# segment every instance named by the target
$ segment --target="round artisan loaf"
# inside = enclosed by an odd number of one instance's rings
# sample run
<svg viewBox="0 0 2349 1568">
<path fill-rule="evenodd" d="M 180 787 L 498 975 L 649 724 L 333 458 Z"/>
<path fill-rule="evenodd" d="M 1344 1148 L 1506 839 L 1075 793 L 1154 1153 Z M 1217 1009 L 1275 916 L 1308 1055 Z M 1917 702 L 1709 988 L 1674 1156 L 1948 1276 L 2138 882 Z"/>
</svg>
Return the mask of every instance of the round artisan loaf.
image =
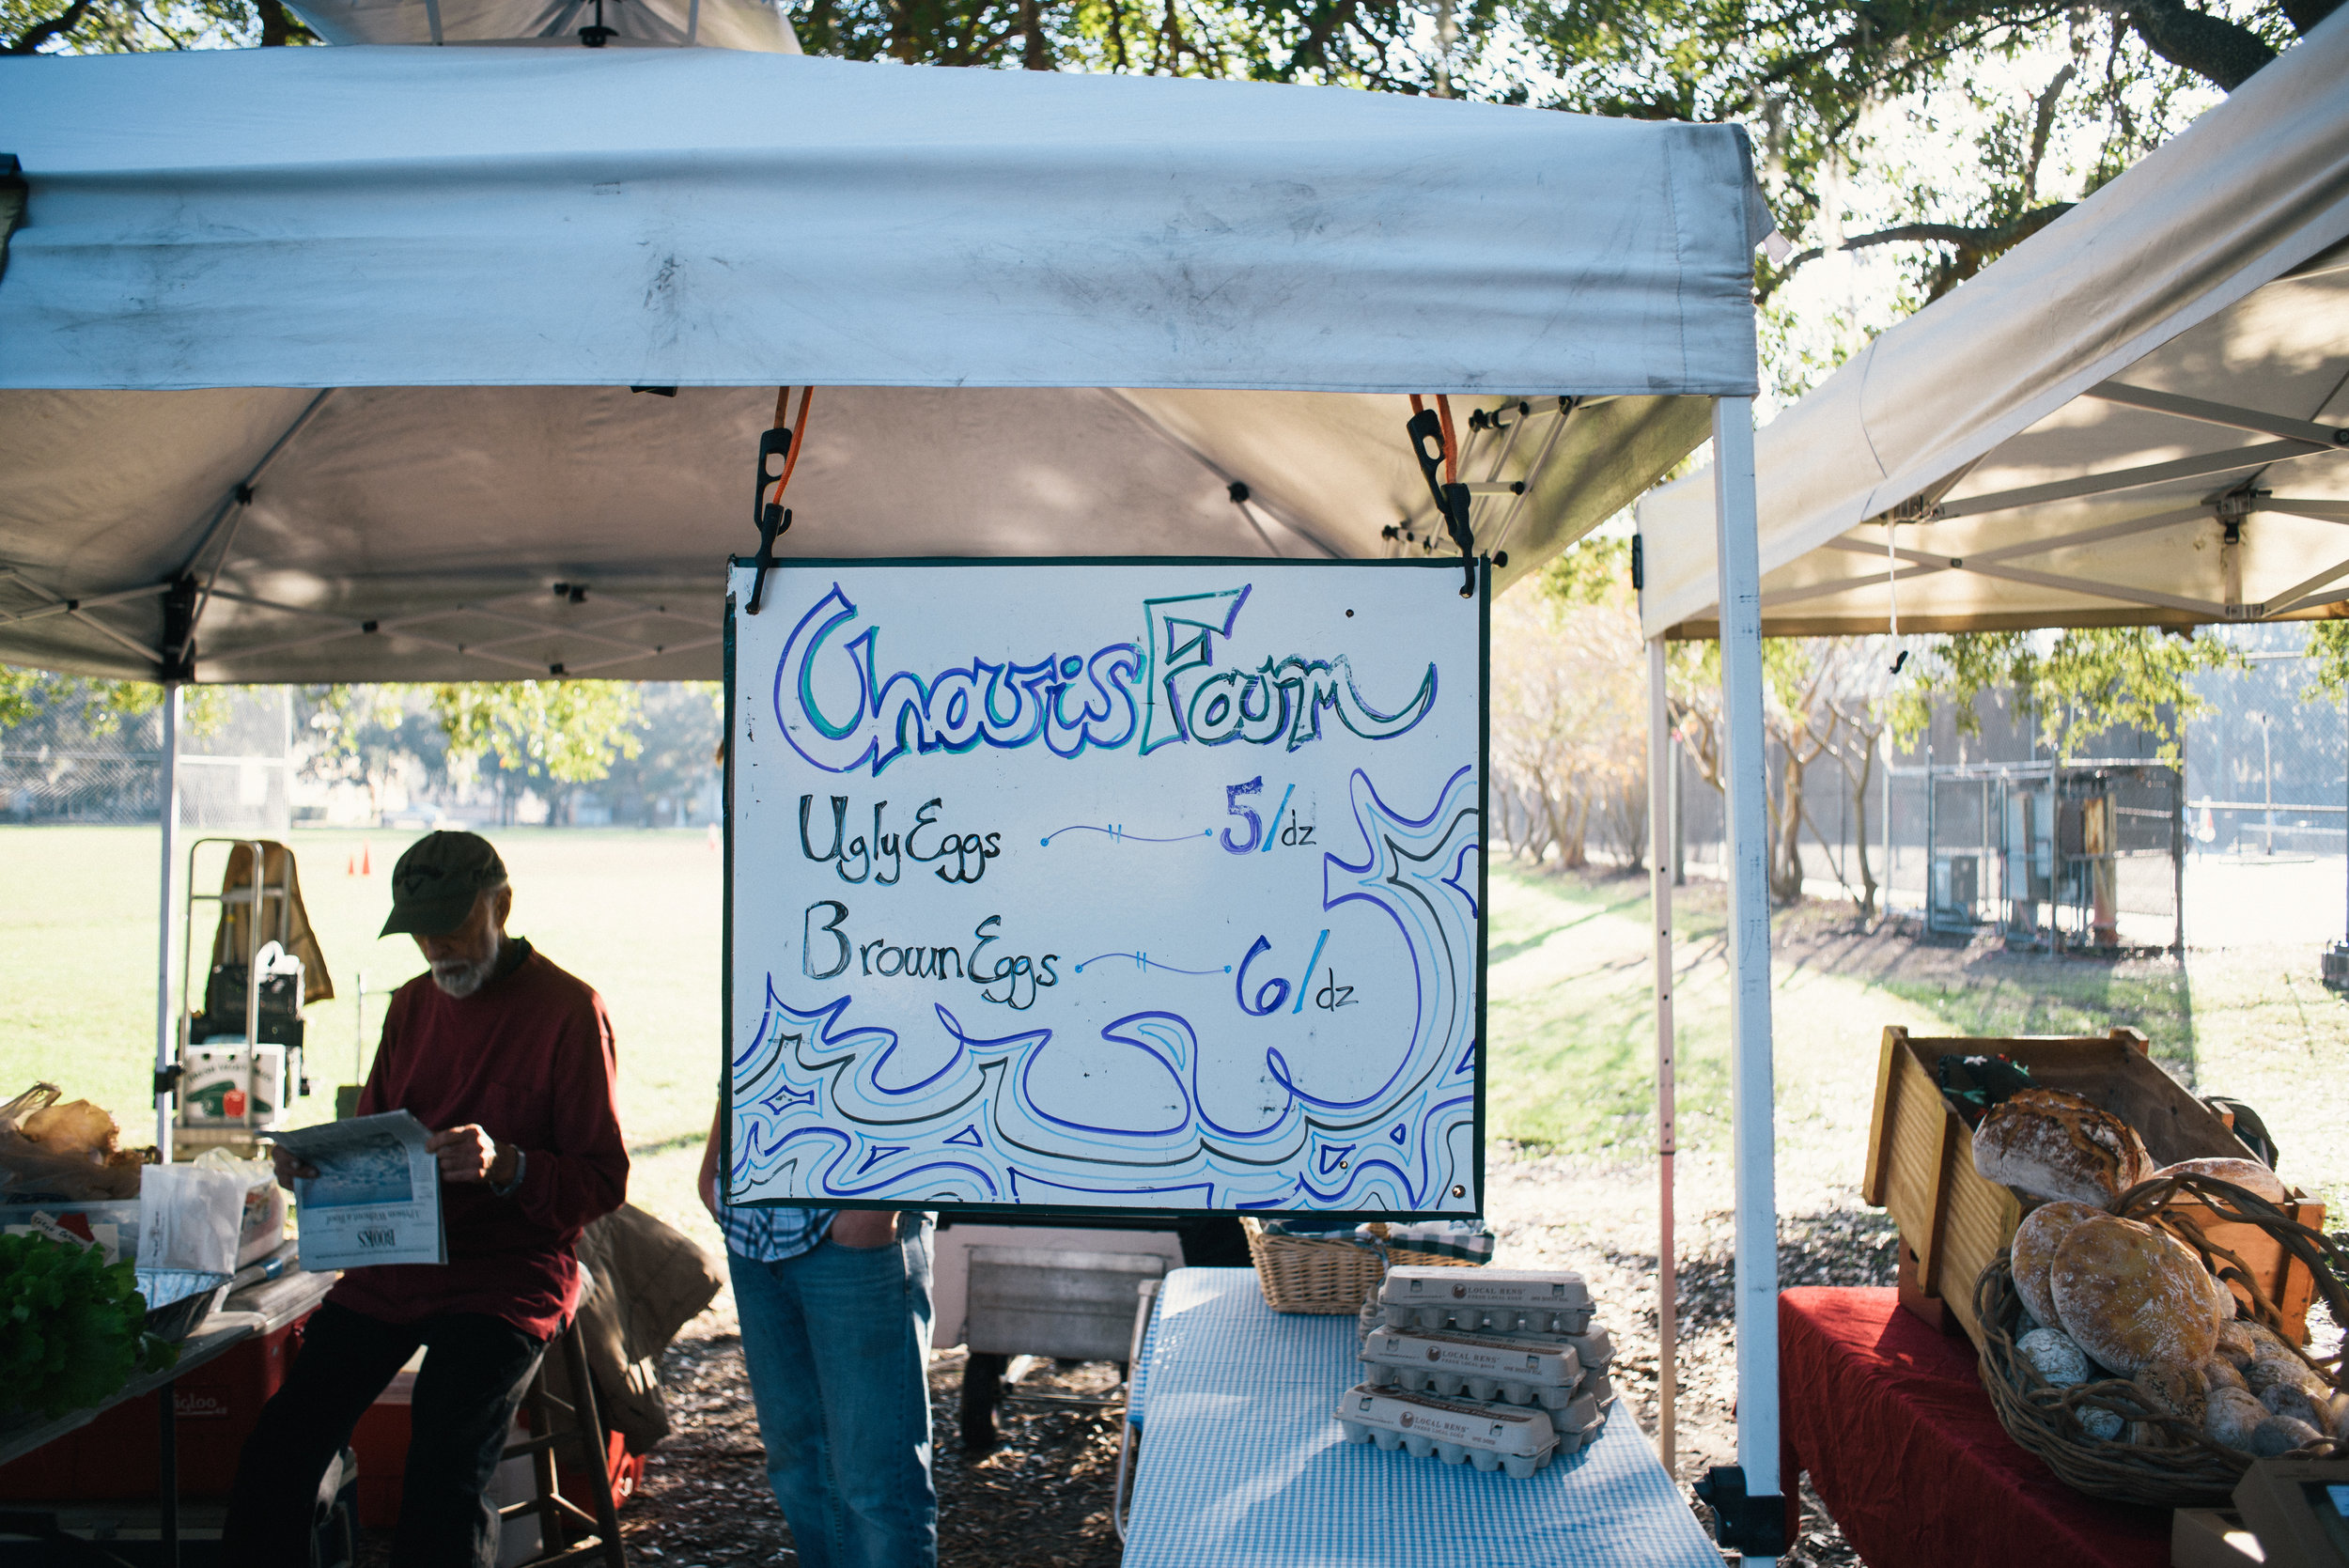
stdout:
<svg viewBox="0 0 2349 1568">
<path fill-rule="evenodd" d="M 2043 1204 L 2022 1219 L 2010 1249 L 2012 1279 L 2033 1320 L 2044 1326 L 2054 1326 L 2059 1320 L 2048 1288 L 2048 1274 L 2059 1244 L 2077 1225 L 2105 1212 L 2091 1204 L 2066 1200 Z"/>
<path fill-rule="evenodd" d="M 2256 1432 L 2274 1416 L 2260 1401 L 2240 1389 L 2226 1389 L 2215 1392 L 2208 1401 L 2204 1430 L 2211 1438 L 2224 1446 L 2247 1452 L 2251 1451 Z"/>
<path fill-rule="evenodd" d="M 2136 1385 L 2165 1413 L 2199 1428 L 2205 1421 L 2211 1383 L 2198 1366 L 2163 1362 L 2140 1370 L 2135 1376 Z"/>
<path fill-rule="evenodd" d="M 2077 1201 L 2102 1209 L 2150 1173 L 2155 1165 L 2138 1136 L 2127 1125 L 2078 1094 L 2035 1087 L 2019 1092 L 1991 1110 L 1977 1127 L 1972 1141 L 1974 1167 L 1986 1180 L 2005 1183 L 2040 1198 Z"/>
<path fill-rule="evenodd" d="M 2059 1329 L 2044 1327 L 2025 1333 L 2016 1342 L 2016 1348 L 2048 1384 L 2057 1388 L 2071 1387 L 2088 1381 L 2091 1375 L 2091 1367 L 2086 1354 Z"/>
<path fill-rule="evenodd" d="M 2214 1395 L 2220 1388 L 2230 1388 L 2248 1391 L 2243 1375 L 2234 1363 L 2226 1357 L 2223 1348 L 2201 1365 L 2210 1390 Z"/>
<path fill-rule="evenodd" d="M 2050 1271 L 2050 1291 L 2061 1328 L 2098 1363 L 2128 1374 L 2165 1361 L 2190 1365 L 2207 1358 L 2217 1347 L 2218 1325 L 2203 1279 L 2207 1272 L 2188 1248 L 2164 1233 L 2137 1221 L 2105 1216 L 2077 1225 L 2060 1245 Z"/>
<path fill-rule="evenodd" d="M 2208 1176 L 2238 1186 L 2274 1203 L 2282 1203 L 2289 1198 L 2289 1189 L 2271 1169 L 2253 1159 L 2228 1157 L 2203 1157 L 2179 1161 L 2153 1172 L 2148 1179 L 2182 1174 L 2197 1174 Z"/>
</svg>

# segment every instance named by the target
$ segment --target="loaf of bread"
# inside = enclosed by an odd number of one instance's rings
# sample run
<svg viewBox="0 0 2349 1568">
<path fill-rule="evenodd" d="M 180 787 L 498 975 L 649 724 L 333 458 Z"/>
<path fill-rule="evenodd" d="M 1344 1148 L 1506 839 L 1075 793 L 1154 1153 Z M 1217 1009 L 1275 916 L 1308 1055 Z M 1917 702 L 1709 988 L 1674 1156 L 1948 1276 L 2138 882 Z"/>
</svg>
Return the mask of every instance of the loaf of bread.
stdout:
<svg viewBox="0 0 2349 1568">
<path fill-rule="evenodd" d="M 2257 1457 L 2266 1458 L 2278 1457 L 2320 1441 L 2326 1434 L 2296 1419 L 2281 1416 L 2273 1416 L 2260 1425 L 2253 1434 L 2249 1451 Z"/>
<path fill-rule="evenodd" d="M 2059 1323 L 2047 1282 L 2055 1253 L 2062 1239 L 2077 1225 L 2105 1212 L 2091 1204 L 2066 1200 L 2044 1204 L 2022 1219 L 2010 1250 L 2013 1281 L 2032 1318 L 2042 1326 L 2052 1327 Z"/>
<path fill-rule="evenodd" d="M 2298 1420 L 2318 1430 L 2327 1430 L 2331 1424 L 2329 1401 L 2322 1391 L 2313 1391 L 2304 1385 L 2287 1383 L 2272 1386 L 2259 1394 L 2261 1402 L 2274 1414 Z M 2320 1407 L 2319 1400 L 2326 1401 Z"/>
<path fill-rule="evenodd" d="M 2208 1404 L 2204 1430 L 2214 1441 L 2241 1452 L 2251 1452 L 2256 1433 L 2274 1417 L 2258 1400 L 2240 1390 L 2226 1388 L 2213 1394 Z"/>
<path fill-rule="evenodd" d="M 2232 1388 L 2248 1391 L 2248 1385 L 2234 1362 L 2227 1358 L 2222 1349 L 2201 1364 L 2208 1386 L 2214 1394 L 2219 1388 Z"/>
<path fill-rule="evenodd" d="M 2250 1342 L 2252 1359 L 2277 1359 L 2290 1364 L 2302 1372 L 2306 1372 L 2306 1364 L 2292 1345 L 2264 1325 L 2247 1321 L 2240 1324 L 2244 1335 Z"/>
<path fill-rule="evenodd" d="M 2019 1092 L 1988 1111 L 1973 1134 L 1973 1159 L 1978 1174 L 2044 1199 L 2074 1201 L 2108 1209 L 2117 1195 L 2145 1179 L 2155 1167 L 2139 1136 L 2120 1120 L 2081 1096 L 2062 1091 L 2036 1088 Z"/>
<path fill-rule="evenodd" d="M 2017 1350 L 2050 1386 L 2061 1388 L 2076 1386 L 2089 1380 L 2091 1369 L 2088 1358 L 2078 1345 L 2055 1327 L 2042 1327 L 2026 1332 L 2016 1342 Z"/>
<path fill-rule="evenodd" d="M 2289 1189 L 2271 1169 L 2254 1159 L 2228 1157 L 2204 1157 L 2179 1161 L 2153 1172 L 2150 1178 L 2182 1174 L 2206 1175 L 2240 1187 L 2272 1202 L 2281 1203 L 2289 1198 Z"/>
<path fill-rule="evenodd" d="M 2198 1366 L 2162 1361 L 2138 1372 L 2134 1381 L 2162 1412 L 2200 1428 L 2206 1417 L 2210 1384 Z"/>
<path fill-rule="evenodd" d="M 2060 1245 L 2050 1270 L 2050 1293 L 2061 1327 L 2095 1362 L 2130 1375 L 2158 1363 L 2194 1364 L 2210 1357 L 2217 1343 L 2218 1322 L 2203 1281 L 2207 1272 L 2190 1250 L 2165 1233 L 2133 1220 L 2105 1216 L 2077 1225 Z"/>
</svg>

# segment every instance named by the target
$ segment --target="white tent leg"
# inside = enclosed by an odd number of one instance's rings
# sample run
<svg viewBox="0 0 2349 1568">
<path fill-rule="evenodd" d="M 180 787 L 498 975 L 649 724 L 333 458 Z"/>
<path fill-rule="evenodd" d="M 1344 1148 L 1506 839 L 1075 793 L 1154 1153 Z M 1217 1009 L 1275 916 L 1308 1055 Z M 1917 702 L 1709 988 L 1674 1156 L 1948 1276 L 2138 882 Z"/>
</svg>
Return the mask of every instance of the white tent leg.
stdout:
<svg viewBox="0 0 2349 1568">
<path fill-rule="evenodd" d="M 1659 1185 L 1658 1259 L 1658 1455 L 1666 1469 L 1676 1474 L 1676 1264 L 1673 1184 L 1676 1143 L 1674 1032 L 1672 999 L 1673 977 L 1672 918 L 1672 771 L 1675 761 L 1671 741 L 1665 644 L 1659 637 L 1648 643 L 1648 761 L 1652 907 L 1656 934 L 1657 1111 Z"/>
<path fill-rule="evenodd" d="M 176 1057 L 177 1031 L 172 988 L 173 928 L 179 805 L 178 750 L 183 689 L 175 681 L 163 683 L 160 794 L 161 858 L 155 1066 L 157 1074 L 167 1073 Z M 172 1159 L 172 1094 L 159 1091 L 155 1097 L 156 1144 L 163 1162 Z"/>
<path fill-rule="evenodd" d="M 1781 1492 L 1776 1233 L 1764 706 L 1753 431 L 1750 398 L 1717 398 L 1713 423 L 1723 716 L 1726 737 L 1729 956 L 1731 961 L 1735 1212 L 1735 1329 L 1737 1364 L 1738 1455 L 1749 1498 L 1771 1498 Z"/>
</svg>

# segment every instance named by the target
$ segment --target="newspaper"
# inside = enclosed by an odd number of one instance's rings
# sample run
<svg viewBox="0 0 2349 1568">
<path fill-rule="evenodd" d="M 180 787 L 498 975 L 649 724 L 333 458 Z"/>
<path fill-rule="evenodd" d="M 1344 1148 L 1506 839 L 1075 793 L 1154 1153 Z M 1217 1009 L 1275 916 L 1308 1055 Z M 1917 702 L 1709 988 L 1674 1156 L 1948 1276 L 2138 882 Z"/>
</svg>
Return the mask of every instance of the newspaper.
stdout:
<svg viewBox="0 0 2349 1568">
<path fill-rule="evenodd" d="M 271 1134 L 272 1141 L 320 1173 L 295 1181 L 301 1265 L 311 1273 L 390 1264 L 445 1264 L 446 1249 L 442 1220 L 438 1161 L 426 1148 L 428 1130 L 405 1110 Z"/>
</svg>

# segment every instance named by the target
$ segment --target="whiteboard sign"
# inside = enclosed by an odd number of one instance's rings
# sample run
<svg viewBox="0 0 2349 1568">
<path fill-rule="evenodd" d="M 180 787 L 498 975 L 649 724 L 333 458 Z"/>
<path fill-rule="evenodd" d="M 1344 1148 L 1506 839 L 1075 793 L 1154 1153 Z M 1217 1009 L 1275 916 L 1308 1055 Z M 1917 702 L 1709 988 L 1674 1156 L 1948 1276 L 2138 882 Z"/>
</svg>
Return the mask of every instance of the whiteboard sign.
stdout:
<svg viewBox="0 0 2349 1568">
<path fill-rule="evenodd" d="M 1165 563 L 789 563 L 771 569 L 752 616 L 752 568 L 738 563 L 729 579 L 728 1187 L 730 1201 L 948 1208 L 1034 1207 L 1408 1216 L 1481 1210 L 1485 600 L 1461 598 L 1458 563 L 1296 564 L 1255 561 Z"/>
</svg>

